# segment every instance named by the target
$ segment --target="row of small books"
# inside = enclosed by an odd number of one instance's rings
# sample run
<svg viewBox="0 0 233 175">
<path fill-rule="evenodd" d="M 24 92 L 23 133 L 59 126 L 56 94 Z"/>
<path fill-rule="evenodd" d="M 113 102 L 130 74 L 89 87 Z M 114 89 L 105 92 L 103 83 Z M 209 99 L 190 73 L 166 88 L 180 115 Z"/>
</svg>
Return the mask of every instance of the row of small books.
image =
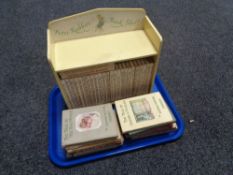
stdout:
<svg viewBox="0 0 233 175">
<path fill-rule="evenodd" d="M 154 65 L 153 58 L 149 57 L 146 58 L 128 61 L 97 66 L 69 71 L 64 72 L 60 74 L 62 84 L 64 88 L 70 104 L 72 108 L 82 107 L 108 103 L 114 101 L 125 98 L 139 95 L 147 93 L 150 91 L 151 84 L 150 84 L 153 74 L 152 70 Z"/>
<path fill-rule="evenodd" d="M 160 134 L 164 134 L 176 130 L 177 128 L 176 120 L 159 92 L 153 93 L 115 101 L 112 105 L 112 103 L 69 110 L 64 110 L 62 114 L 62 146 L 66 152 L 67 158 L 75 157 L 97 152 L 113 148 L 120 146 L 124 143 L 124 139 L 139 139 Z"/>
</svg>

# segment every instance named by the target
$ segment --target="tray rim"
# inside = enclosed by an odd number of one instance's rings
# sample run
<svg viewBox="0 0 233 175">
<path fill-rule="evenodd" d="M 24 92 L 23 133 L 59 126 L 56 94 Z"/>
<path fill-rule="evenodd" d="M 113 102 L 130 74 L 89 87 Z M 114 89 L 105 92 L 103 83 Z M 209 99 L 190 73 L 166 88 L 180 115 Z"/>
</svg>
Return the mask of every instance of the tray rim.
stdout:
<svg viewBox="0 0 233 175">
<path fill-rule="evenodd" d="M 141 144 L 137 146 L 131 147 L 124 150 L 115 151 L 114 153 L 111 153 L 111 150 L 107 151 L 103 154 L 91 154 L 86 157 L 79 158 L 75 159 L 72 159 L 68 161 L 63 161 L 57 158 L 56 155 L 53 150 L 53 145 L 56 143 L 53 143 L 53 135 L 52 135 L 54 128 L 52 121 L 54 110 L 54 105 L 52 102 L 55 95 L 60 91 L 57 85 L 54 86 L 49 95 L 48 112 L 49 116 L 48 129 L 48 152 L 50 160 L 57 166 L 62 168 L 67 167 L 69 167 L 77 165 L 82 164 L 101 159 L 116 155 L 122 154 L 127 152 L 136 150 L 148 147 L 150 146 L 162 144 L 174 141 L 178 139 L 184 134 L 185 126 L 182 118 L 180 114 L 177 110 L 163 83 L 158 74 L 156 77 L 154 83 L 156 84 L 159 91 L 162 95 L 167 104 L 175 116 L 178 121 L 180 126 L 176 132 L 176 134 L 170 137 L 163 137 L 159 139 L 161 140 L 156 140 L 153 142 L 145 144 L 147 145 Z"/>
</svg>

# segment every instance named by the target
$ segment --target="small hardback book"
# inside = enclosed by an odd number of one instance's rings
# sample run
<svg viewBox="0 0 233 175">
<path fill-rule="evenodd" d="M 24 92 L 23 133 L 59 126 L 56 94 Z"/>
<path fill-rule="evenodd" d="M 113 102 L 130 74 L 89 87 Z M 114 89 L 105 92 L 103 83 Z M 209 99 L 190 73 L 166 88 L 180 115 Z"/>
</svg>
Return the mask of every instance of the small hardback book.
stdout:
<svg viewBox="0 0 233 175">
<path fill-rule="evenodd" d="M 111 103 L 107 104 L 88 107 L 70 110 L 64 110 L 62 116 L 62 147 L 66 147 L 72 145 L 83 145 L 87 143 L 95 142 L 108 139 L 113 140 L 119 137 L 120 133 L 118 122 L 114 111 Z"/>
<path fill-rule="evenodd" d="M 154 127 L 160 127 L 162 126 L 171 124 L 176 122 L 176 121 L 170 110 L 159 92 L 155 92 L 155 93 L 148 94 L 129 98 L 121 100 L 115 102 L 116 109 L 118 116 L 118 117 L 123 134 L 132 132 L 133 131 L 145 129 L 150 129 Z"/>
</svg>

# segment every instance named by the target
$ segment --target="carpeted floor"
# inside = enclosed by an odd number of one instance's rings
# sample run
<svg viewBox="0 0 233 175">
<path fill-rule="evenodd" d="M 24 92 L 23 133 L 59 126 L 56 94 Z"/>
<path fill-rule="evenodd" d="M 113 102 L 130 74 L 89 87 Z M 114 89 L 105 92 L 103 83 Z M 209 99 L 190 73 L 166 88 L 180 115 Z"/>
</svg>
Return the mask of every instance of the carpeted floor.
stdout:
<svg viewBox="0 0 233 175">
<path fill-rule="evenodd" d="M 117 0 L 113 1 L 107 0 L 102 1 L 86 0 L 52 0 L 48 1 L 36 0 L 13 1 L 1 0 L 0 5 L 0 142 L 0 174 L 39 174 L 83 174 L 87 175 L 100 174 L 171 174 L 175 175 L 190 174 L 229 175 L 233 173 L 233 49 L 233 0 L 204 0 L 200 1 L 182 0 L 166 0 L 123 1 Z M 186 126 L 185 135 L 176 142 L 149 148 L 66 169 L 59 169 L 51 163 L 48 157 L 48 95 L 55 82 L 46 60 L 46 30 L 48 21 L 57 18 L 97 7 L 142 7 L 146 9 L 148 14 L 164 38 L 164 46 L 159 67 L 159 73 L 178 109 L 183 116 Z M 190 119 L 195 121 L 190 123 Z"/>
</svg>

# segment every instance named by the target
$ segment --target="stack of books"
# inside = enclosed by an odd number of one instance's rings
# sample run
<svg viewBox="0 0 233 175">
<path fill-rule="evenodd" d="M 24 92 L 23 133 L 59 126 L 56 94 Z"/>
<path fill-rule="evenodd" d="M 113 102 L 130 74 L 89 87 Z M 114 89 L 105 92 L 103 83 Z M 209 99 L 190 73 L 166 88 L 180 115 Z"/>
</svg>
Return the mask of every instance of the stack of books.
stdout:
<svg viewBox="0 0 233 175">
<path fill-rule="evenodd" d="M 59 75 L 63 86 L 68 97 L 69 103 L 71 104 L 72 108 L 89 106 L 107 103 L 121 99 L 134 96 L 149 93 L 151 85 L 151 81 L 153 77 L 154 58 L 150 57 L 145 58 L 128 61 L 108 64 L 95 66 L 87 68 L 77 69 L 74 70 L 61 72 Z"/>
<path fill-rule="evenodd" d="M 121 100 L 115 102 L 116 109 L 122 132 L 126 138 L 131 139 L 137 139 L 165 133 L 178 129 L 177 128 L 176 120 L 159 92 L 154 93 L 125 99 Z"/>
<path fill-rule="evenodd" d="M 105 104 L 101 105 L 89 107 L 70 110 L 64 110 L 62 116 L 62 147 L 65 149 L 67 157 L 71 157 L 80 156 L 112 148 L 119 146 L 123 143 L 123 138 L 120 131 L 116 115 L 117 114 L 113 111 L 112 104 Z"/>
<path fill-rule="evenodd" d="M 80 108 L 78 109 L 64 110 L 62 116 L 62 146 L 65 150 L 68 158 L 73 157 L 80 156 L 105 150 L 118 147 L 123 144 L 124 139 L 130 140 L 143 138 L 156 135 L 163 134 L 176 130 L 177 128 L 176 120 L 170 111 L 167 105 L 159 92 L 148 94 L 116 101 L 112 104 L 110 103 L 102 105 Z"/>
</svg>

